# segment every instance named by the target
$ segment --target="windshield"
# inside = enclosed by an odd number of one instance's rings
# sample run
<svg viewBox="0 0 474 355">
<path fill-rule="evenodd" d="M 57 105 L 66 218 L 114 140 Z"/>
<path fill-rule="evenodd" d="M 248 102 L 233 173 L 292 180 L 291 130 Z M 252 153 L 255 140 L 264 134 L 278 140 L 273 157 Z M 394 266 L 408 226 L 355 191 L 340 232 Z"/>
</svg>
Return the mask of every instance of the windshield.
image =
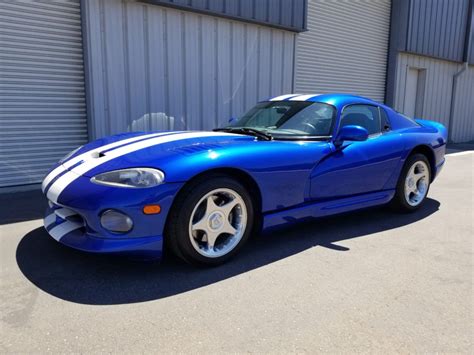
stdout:
<svg viewBox="0 0 474 355">
<path fill-rule="evenodd" d="M 256 129 L 267 133 L 276 138 L 295 137 L 326 137 L 330 136 L 336 111 L 334 107 L 325 103 L 302 101 L 272 101 L 268 102 L 263 102 L 258 104 L 237 120 L 231 123 L 228 127 L 237 128 L 247 128 Z"/>
</svg>

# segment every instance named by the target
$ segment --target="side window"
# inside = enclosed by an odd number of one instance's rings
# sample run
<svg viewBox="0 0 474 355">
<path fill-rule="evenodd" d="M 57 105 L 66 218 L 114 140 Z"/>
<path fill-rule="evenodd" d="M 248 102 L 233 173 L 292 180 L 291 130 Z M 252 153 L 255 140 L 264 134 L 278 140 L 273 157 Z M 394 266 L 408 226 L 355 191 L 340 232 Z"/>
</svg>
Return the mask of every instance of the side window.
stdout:
<svg viewBox="0 0 474 355">
<path fill-rule="evenodd" d="M 383 108 L 380 107 L 379 109 L 381 116 L 381 124 L 382 130 L 383 132 L 390 131 L 391 128 L 387 113 L 386 112 Z"/>
<path fill-rule="evenodd" d="M 369 105 L 352 105 L 345 108 L 341 116 L 341 121 L 340 128 L 349 125 L 358 125 L 363 127 L 367 129 L 369 135 L 376 134 L 381 132 L 381 123 L 379 111 L 378 107 Z"/>
</svg>

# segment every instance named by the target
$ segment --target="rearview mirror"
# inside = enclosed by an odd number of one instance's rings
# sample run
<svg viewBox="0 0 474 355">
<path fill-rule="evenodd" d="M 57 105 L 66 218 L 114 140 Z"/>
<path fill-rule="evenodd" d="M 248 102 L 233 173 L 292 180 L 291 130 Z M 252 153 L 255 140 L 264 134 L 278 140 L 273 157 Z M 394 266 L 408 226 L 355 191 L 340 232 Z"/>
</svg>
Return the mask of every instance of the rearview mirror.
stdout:
<svg viewBox="0 0 474 355">
<path fill-rule="evenodd" d="M 284 114 L 288 111 L 288 107 L 276 107 L 276 112 L 279 114 Z"/>
<path fill-rule="evenodd" d="M 336 136 L 334 140 L 334 145 L 338 147 L 342 145 L 343 141 L 365 141 L 368 137 L 368 133 L 367 129 L 357 125 L 348 125 L 341 128 Z"/>
</svg>

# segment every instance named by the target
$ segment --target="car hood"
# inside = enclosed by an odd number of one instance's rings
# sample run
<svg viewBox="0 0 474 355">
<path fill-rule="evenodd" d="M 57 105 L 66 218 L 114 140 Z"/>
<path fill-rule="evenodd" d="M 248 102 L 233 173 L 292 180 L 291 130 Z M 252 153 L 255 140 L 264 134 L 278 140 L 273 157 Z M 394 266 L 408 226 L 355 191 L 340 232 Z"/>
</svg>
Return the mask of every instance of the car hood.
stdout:
<svg viewBox="0 0 474 355">
<path fill-rule="evenodd" d="M 264 175 L 269 176 L 277 172 L 298 172 L 298 174 L 306 174 L 325 156 L 331 153 L 331 146 L 327 142 L 305 141 L 258 140 L 256 137 L 231 133 L 219 132 L 185 131 L 187 132 L 161 132 L 150 135 L 146 134 L 105 138 L 88 144 L 63 163 L 63 167 L 78 175 L 92 177 L 105 172 L 122 169 L 138 167 L 156 168 L 164 171 L 166 182 L 184 182 L 202 172 L 214 169 L 231 168 L 242 170 L 247 172 L 254 176 Z"/>
<path fill-rule="evenodd" d="M 67 170 L 79 173 L 84 176 L 91 177 L 103 172 L 134 167 L 143 167 L 160 168 L 164 162 L 170 159 L 176 159 L 182 156 L 187 156 L 224 148 L 230 146 L 256 141 L 256 137 L 220 132 L 190 131 L 178 132 L 134 133 L 117 135 L 100 139 L 85 145 L 73 155 L 62 163 Z M 71 162 L 80 161 L 71 166 Z"/>
</svg>

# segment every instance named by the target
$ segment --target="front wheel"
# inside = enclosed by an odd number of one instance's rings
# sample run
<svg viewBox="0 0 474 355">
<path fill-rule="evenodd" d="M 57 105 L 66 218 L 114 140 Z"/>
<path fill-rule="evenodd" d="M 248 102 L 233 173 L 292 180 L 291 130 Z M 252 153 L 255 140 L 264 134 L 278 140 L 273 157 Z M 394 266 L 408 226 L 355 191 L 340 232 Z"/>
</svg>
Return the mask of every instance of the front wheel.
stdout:
<svg viewBox="0 0 474 355">
<path fill-rule="evenodd" d="M 398 182 L 395 195 L 392 201 L 392 206 L 397 210 L 404 212 L 411 212 L 417 210 L 425 201 L 430 186 L 431 176 L 430 166 L 426 156 L 419 154 L 414 154 L 408 158 L 403 169 Z"/>
<path fill-rule="evenodd" d="M 245 187 L 233 179 L 223 176 L 216 176 L 190 184 L 180 193 L 170 214 L 166 237 L 174 253 L 186 261 L 194 264 L 211 265 L 221 264 L 234 255 L 242 246 L 248 238 L 251 232 L 254 219 L 253 201 Z"/>
</svg>

